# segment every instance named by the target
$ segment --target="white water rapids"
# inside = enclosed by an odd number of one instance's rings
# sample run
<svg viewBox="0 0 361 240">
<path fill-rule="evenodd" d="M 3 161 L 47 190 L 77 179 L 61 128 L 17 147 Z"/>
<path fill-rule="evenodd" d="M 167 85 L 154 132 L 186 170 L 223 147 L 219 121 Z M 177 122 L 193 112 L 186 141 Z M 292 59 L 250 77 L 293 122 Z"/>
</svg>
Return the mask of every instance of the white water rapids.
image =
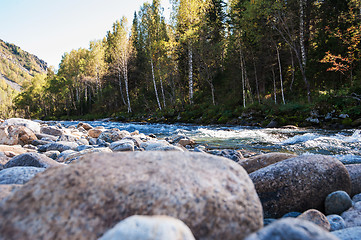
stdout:
<svg viewBox="0 0 361 240">
<path fill-rule="evenodd" d="M 189 124 L 159 124 L 137 123 L 126 123 L 99 121 L 86 122 L 94 126 L 103 126 L 108 129 L 117 128 L 131 132 L 137 130 L 142 133 L 147 134 L 154 134 L 159 138 L 169 137 L 178 134 L 183 134 L 194 139 L 197 143 L 205 146 L 211 149 L 243 149 L 255 152 L 291 152 L 299 155 L 304 154 L 319 154 L 332 155 L 345 163 L 361 163 L 361 131 L 358 129 L 351 129 L 336 131 L 332 130 L 310 129 L 256 128 L 252 127 L 230 126 L 218 126 L 216 125 L 204 126 Z M 79 124 L 75 121 L 70 122 L 66 121 L 59 122 L 66 126 Z"/>
</svg>

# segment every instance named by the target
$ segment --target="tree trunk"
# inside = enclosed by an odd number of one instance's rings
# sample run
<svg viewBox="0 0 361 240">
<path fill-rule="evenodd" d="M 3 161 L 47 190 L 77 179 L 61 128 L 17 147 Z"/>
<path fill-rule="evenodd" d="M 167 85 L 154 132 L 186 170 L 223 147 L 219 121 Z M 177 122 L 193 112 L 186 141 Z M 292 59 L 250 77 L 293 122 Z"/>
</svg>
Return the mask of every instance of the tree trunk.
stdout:
<svg viewBox="0 0 361 240">
<path fill-rule="evenodd" d="M 243 106 L 245 109 L 246 105 L 246 100 L 245 83 L 245 74 L 244 67 L 243 56 L 242 49 L 240 46 L 240 54 L 241 70 L 242 84 Z"/>
<path fill-rule="evenodd" d="M 156 85 L 154 70 L 153 61 L 151 57 L 151 64 L 152 76 L 154 87 L 156 98 L 158 105 L 159 109 L 162 110 L 162 109 L 159 98 Z"/>
<path fill-rule="evenodd" d="M 284 94 L 283 83 L 282 68 L 281 63 L 279 50 L 277 44 L 276 47 L 278 61 L 280 76 L 281 92 L 283 104 L 285 104 L 285 99 Z"/>
<path fill-rule="evenodd" d="M 121 74 L 121 70 L 119 68 L 118 71 L 118 78 L 119 88 L 121 96 L 122 101 L 125 106 L 126 104 L 123 93 L 122 88 Z"/>
<path fill-rule="evenodd" d="M 295 79 L 295 69 L 293 56 L 292 49 L 290 46 L 291 63 L 292 70 L 291 68 L 292 74 L 292 78 L 290 86 L 290 90 L 292 91 L 293 84 Z"/>
<path fill-rule="evenodd" d="M 123 69 L 123 75 L 125 83 L 126 93 L 127 98 L 127 102 L 128 110 L 127 108 L 128 113 L 131 113 L 132 112 L 131 108 L 129 95 L 128 80 L 128 72 L 127 65 L 126 63 Z"/>
<path fill-rule="evenodd" d="M 160 77 L 160 82 L 162 95 L 163 101 L 163 107 L 166 108 L 166 104 L 164 91 L 162 77 Z"/>
<path fill-rule="evenodd" d="M 190 104 L 193 104 L 193 53 L 191 44 L 189 44 L 188 58 L 189 72 L 189 98 Z"/>
<path fill-rule="evenodd" d="M 254 71 L 255 77 L 256 89 L 258 101 L 259 105 L 261 103 L 260 99 L 259 86 L 258 81 L 257 70 L 254 56 L 253 59 Z"/>
<path fill-rule="evenodd" d="M 276 83 L 276 79 L 273 65 L 272 67 L 272 74 L 273 78 L 274 92 L 274 101 L 276 105 L 277 103 L 277 94 Z"/>
</svg>

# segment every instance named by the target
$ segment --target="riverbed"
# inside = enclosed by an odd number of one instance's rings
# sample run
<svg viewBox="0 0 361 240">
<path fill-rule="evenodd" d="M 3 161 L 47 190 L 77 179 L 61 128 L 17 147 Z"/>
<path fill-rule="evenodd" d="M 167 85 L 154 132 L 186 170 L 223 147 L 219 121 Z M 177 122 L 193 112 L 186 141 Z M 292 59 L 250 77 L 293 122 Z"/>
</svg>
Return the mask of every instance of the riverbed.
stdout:
<svg viewBox="0 0 361 240">
<path fill-rule="evenodd" d="M 181 134 L 193 138 L 197 144 L 206 146 L 209 149 L 241 149 L 257 153 L 278 152 L 283 152 L 294 153 L 299 155 L 308 154 L 317 154 L 332 155 L 344 163 L 361 163 L 361 132 L 359 129 L 331 130 L 315 129 L 295 128 L 267 128 L 236 126 L 214 125 L 175 124 L 153 123 L 126 123 L 107 121 L 85 121 L 93 126 L 103 126 L 107 129 L 115 128 L 132 132 L 136 130 L 145 134 L 155 134 L 159 139 Z M 67 127 L 72 125 L 76 126 L 79 122 L 77 121 L 60 121 L 58 122 L 49 122 L 49 124 L 59 123 Z"/>
</svg>

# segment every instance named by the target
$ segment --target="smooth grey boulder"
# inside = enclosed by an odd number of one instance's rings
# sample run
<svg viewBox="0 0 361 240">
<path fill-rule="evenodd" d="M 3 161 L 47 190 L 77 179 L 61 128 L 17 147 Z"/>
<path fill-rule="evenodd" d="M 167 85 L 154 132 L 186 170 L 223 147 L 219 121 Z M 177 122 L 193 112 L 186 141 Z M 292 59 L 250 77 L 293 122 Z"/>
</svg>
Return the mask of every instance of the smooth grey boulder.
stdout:
<svg viewBox="0 0 361 240">
<path fill-rule="evenodd" d="M 344 220 L 341 216 L 334 214 L 330 215 L 328 215 L 327 218 L 330 224 L 330 232 L 335 231 L 343 229 L 346 227 L 346 224 Z"/>
<path fill-rule="evenodd" d="M 183 222 L 178 219 L 166 216 L 142 216 L 137 215 L 126 218 L 122 221 L 106 232 L 99 240 L 164 240 L 195 240 L 195 239 L 190 229 Z"/>
<path fill-rule="evenodd" d="M 333 235 L 337 237 L 341 240 L 360 240 L 361 238 L 361 227 L 354 227 L 350 228 L 347 228 L 340 230 L 332 232 Z"/>
<path fill-rule="evenodd" d="M 339 190 L 350 192 L 351 188 L 350 178 L 348 172 L 343 164 L 333 157 L 320 155 L 304 155 L 298 157 L 287 159 L 260 169 L 249 174 L 250 177 L 255 185 L 258 194 L 262 203 L 265 217 L 274 218 L 280 217 L 287 213 L 292 211 L 303 212 L 309 209 L 316 209 L 322 211 L 324 210 L 324 202 L 329 193 Z"/>
<path fill-rule="evenodd" d="M 322 228 L 311 222 L 304 220 L 292 218 L 283 218 L 283 219 L 276 221 L 255 233 L 252 234 L 245 239 L 246 240 L 299 240 L 338 240 L 338 238 Z"/>
<path fill-rule="evenodd" d="M 146 150 L 147 151 L 178 151 L 183 152 L 185 151 L 181 148 L 170 144 L 166 141 L 164 140 L 159 140 L 157 141 L 150 141 L 141 143 L 140 147 Z"/>
<path fill-rule="evenodd" d="M 4 204 L 0 205 L 0 231 L 5 239 L 10 237 L 20 239 L 53 239 L 60 235 L 65 239 L 94 239 L 99 237 L 120 221 L 135 214 L 146 215 L 167 215 L 181 220 L 190 228 L 196 238 L 201 240 L 210 239 L 241 239 L 263 227 L 263 216 L 262 207 L 251 180 L 245 170 L 236 163 L 227 159 L 206 154 L 197 153 L 169 152 L 151 152 L 105 153 L 86 155 L 74 163 L 61 167 L 49 168 L 11 196 Z"/>
<path fill-rule="evenodd" d="M 330 194 L 326 197 L 325 204 L 325 211 L 326 215 L 337 214 L 339 215 L 345 211 L 352 207 L 352 201 L 349 195 L 344 191 L 337 191 Z"/>
<path fill-rule="evenodd" d="M 45 168 L 62 165 L 61 164 L 46 156 L 42 154 L 36 153 L 25 153 L 14 157 L 8 162 L 4 165 L 4 168 L 8 168 L 20 166 L 28 166 L 40 168 Z"/>
<path fill-rule="evenodd" d="M 26 183 L 36 175 L 41 172 L 42 172 L 46 169 L 45 168 L 29 167 L 14 167 L 10 168 L 4 169 L 0 171 L 0 184 L 24 184 Z"/>
<path fill-rule="evenodd" d="M 290 158 L 297 157 L 296 155 L 284 153 L 266 153 L 268 154 L 263 154 L 244 159 L 238 163 L 249 173 L 251 173 L 260 169 L 266 167 L 270 165 Z"/>
</svg>

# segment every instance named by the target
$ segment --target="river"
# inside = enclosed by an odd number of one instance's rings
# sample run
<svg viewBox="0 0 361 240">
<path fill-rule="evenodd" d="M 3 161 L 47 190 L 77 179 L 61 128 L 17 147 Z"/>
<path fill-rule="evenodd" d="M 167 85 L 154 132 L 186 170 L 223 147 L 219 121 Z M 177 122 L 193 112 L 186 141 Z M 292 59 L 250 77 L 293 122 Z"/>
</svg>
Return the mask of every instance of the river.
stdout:
<svg viewBox="0 0 361 240">
<path fill-rule="evenodd" d="M 348 129 L 336 131 L 332 130 L 312 129 L 303 129 L 265 128 L 217 125 L 209 125 L 205 126 L 190 124 L 168 124 L 158 123 L 154 124 L 146 123 L 125 123 L 105 121 L 87 121 L 91 126 L 104 126 L 106 129 L 117 128 L 131 132 L 137 130 L 142 133 L 147 134 L 154 134 L 159 138 L 163 138 L 179 134 L 183 134 L 194 139 L 197 143 L 205 146 L 210 149 L 242 149 L 258 153 L 273 152 L 286 152 L 298 154 L 319 154 L 332 155 L 344 163 L 361 163 L 361 131 L 358 129 Z M 60 121 L 60 123 L 65 126 L 77 125 L 80 122 L 74 121 Z"/>
</svg>

